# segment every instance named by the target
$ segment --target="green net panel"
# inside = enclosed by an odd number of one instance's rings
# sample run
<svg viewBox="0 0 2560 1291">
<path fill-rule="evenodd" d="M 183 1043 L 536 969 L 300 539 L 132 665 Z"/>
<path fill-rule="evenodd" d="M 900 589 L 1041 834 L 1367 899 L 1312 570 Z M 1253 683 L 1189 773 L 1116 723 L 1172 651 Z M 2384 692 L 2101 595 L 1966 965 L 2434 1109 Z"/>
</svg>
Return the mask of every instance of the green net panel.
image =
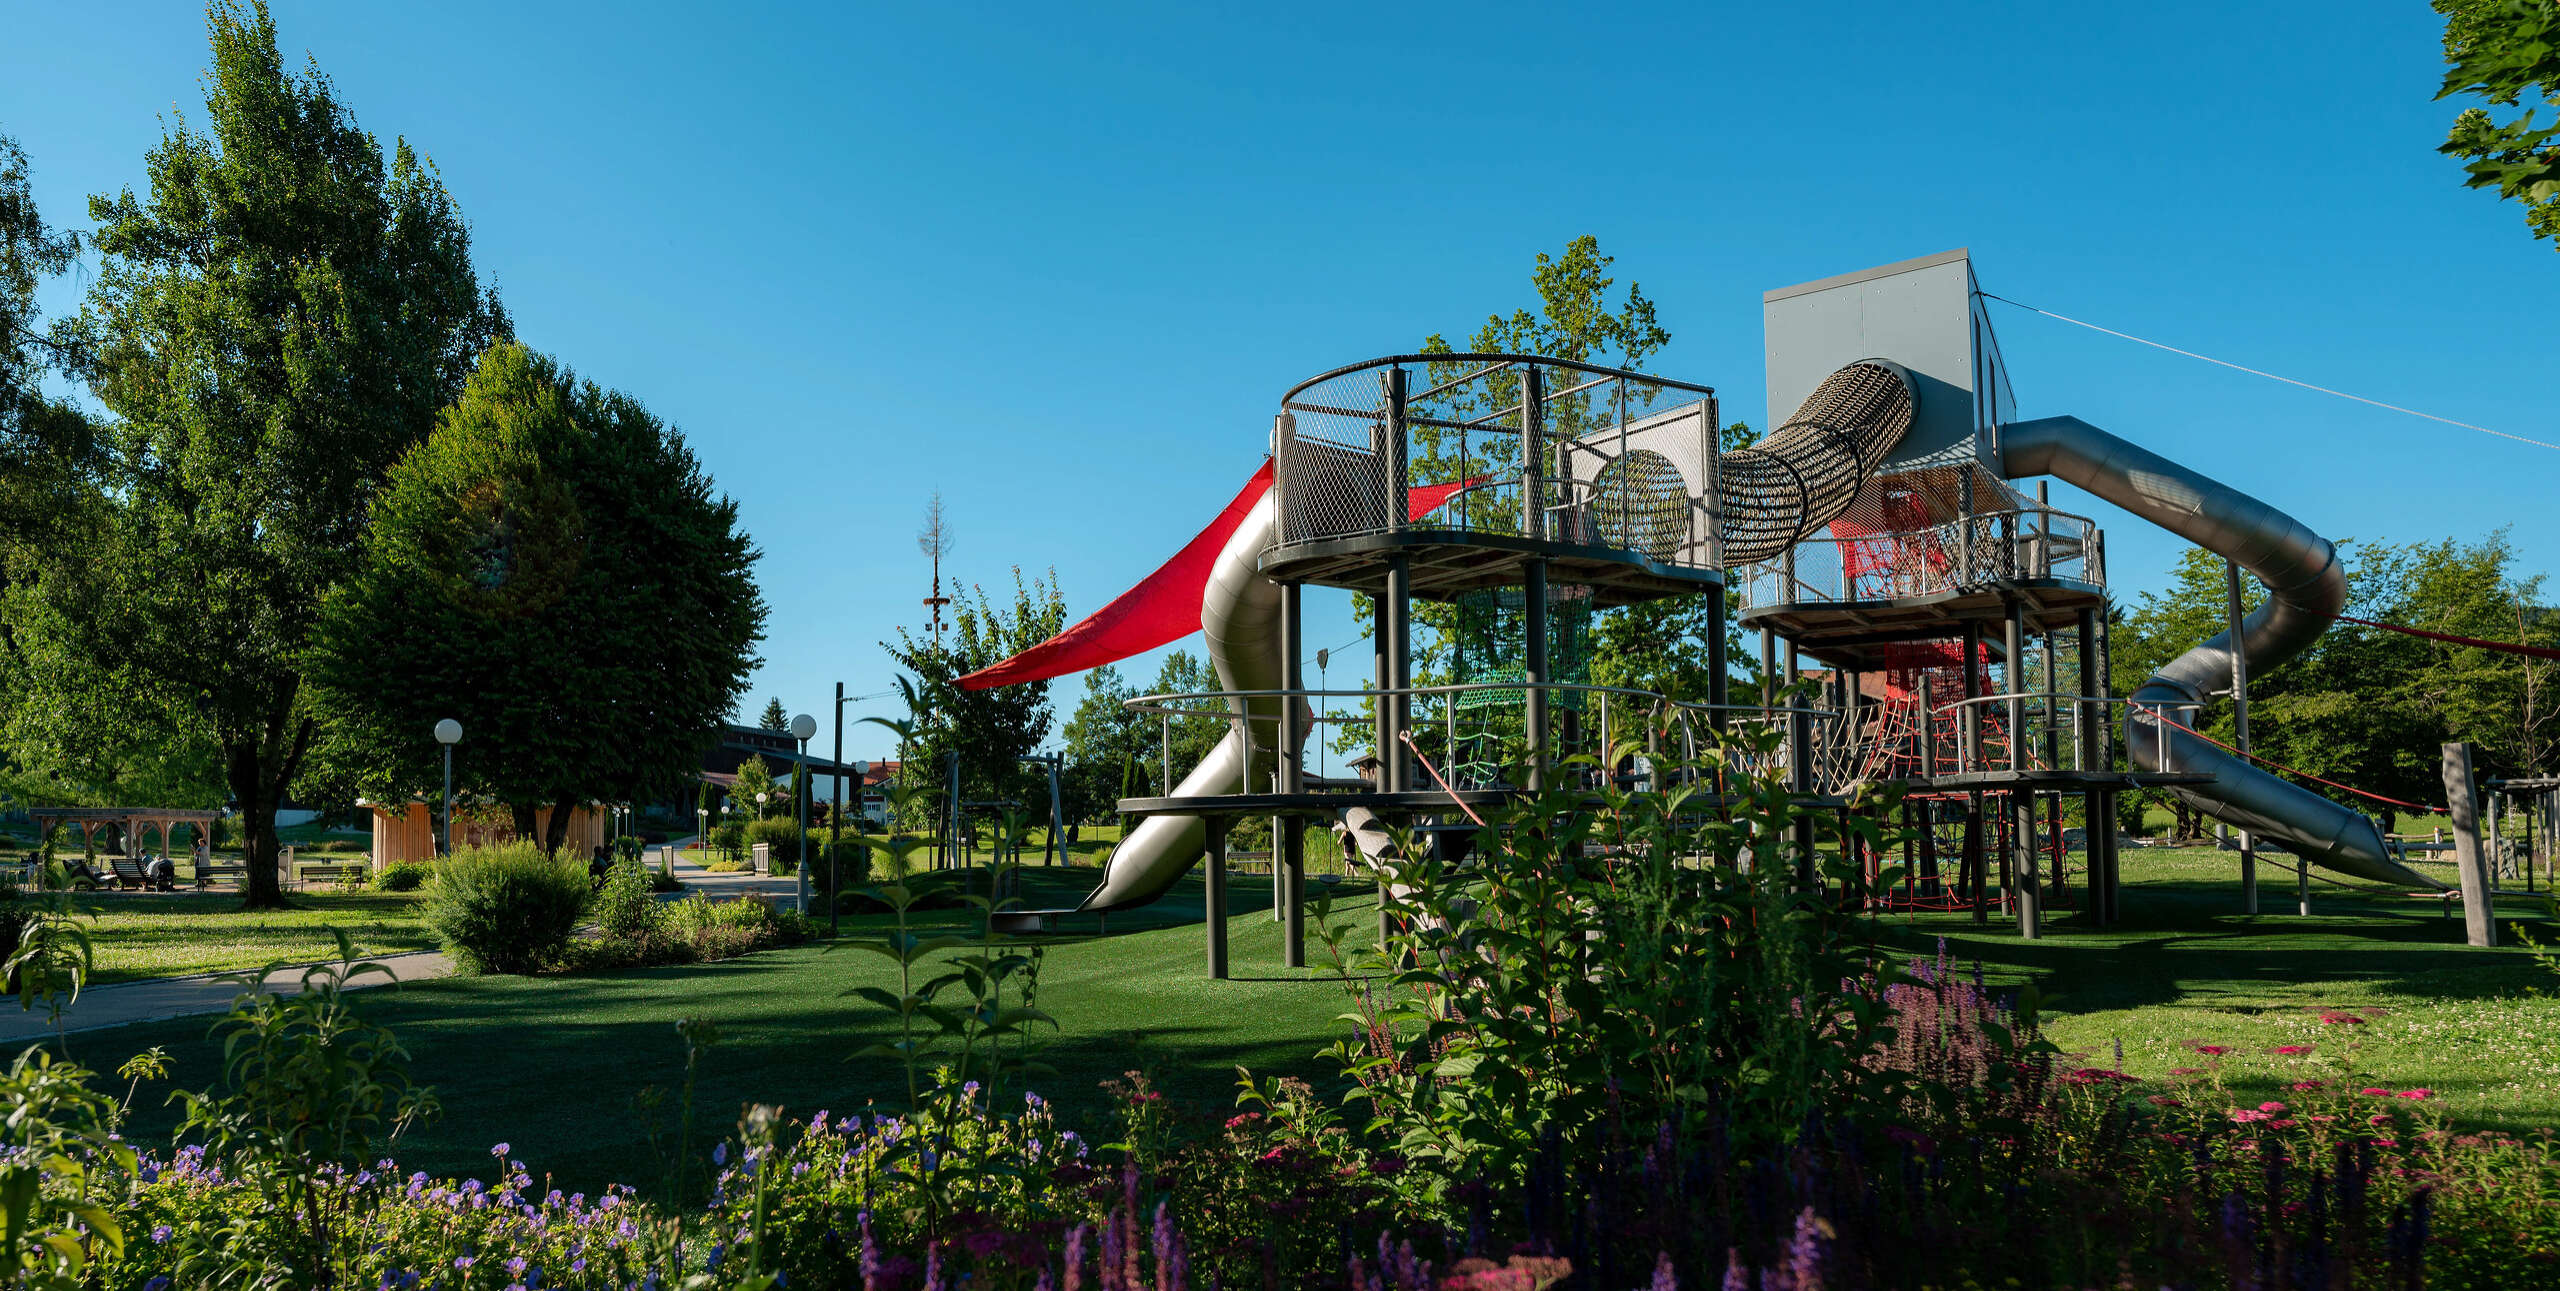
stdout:
<svg viewBox="0 0 2560 1291">
<path fill-rule="evenodd" d="M 1524 588 L 1502 587 L 1459 597 L 1451 632 L 1453 682 L 1479 688 L 1458 692 L 1448 713 L 1452 780 L 1461 788 L 1488 788 L 1507 782 L 1506 768 L 1518 763 L 1525 748 L 1525 661 L 1527 634 Z M 1594 606 L 1590 587 L 1554 584 L 1547 593 L 1548 680 L 1557 683 L 1589 682 Z M 1583 692 L 1550 692 L 1550 714 L 1578 713 L 1586 706 Z"/>
</svg>

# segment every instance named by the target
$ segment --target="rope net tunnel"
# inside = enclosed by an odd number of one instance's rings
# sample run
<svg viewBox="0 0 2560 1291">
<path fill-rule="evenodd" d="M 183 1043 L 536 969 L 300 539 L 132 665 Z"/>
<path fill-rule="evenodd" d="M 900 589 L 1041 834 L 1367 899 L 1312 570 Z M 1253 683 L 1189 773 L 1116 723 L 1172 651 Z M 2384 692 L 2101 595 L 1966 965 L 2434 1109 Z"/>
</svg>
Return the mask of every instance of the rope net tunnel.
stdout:
<svg viewBox="0 0 2560 1291">
<path fill-rule="evenodd" d="M 1915 400 L 1908 377 L 1897 364 L 1869 359 L 1839 369 L 1826 378 L 1787 421 L 1755 446 L 1726 455 L 1721 461 L 1722 542 L 1725 562 L 1735 565 L 1771 560 L 1818 532 L 1851 506 L 1876 470 L 1911 427 Z"/>
</svg>

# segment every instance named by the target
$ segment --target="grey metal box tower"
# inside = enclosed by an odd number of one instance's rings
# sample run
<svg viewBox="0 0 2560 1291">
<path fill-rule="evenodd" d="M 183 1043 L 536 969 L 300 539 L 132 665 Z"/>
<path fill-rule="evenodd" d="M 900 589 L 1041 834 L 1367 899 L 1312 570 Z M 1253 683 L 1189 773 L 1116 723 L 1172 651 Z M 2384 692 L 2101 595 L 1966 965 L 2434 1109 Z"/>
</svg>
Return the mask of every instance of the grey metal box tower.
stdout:
<svg viewBox="0 0 2560 1291">
<path fill-rule="evenodd" d="M 1970 455 L 1987 468 L 1996 468 L 1996 427 L 2014 417 L 2014 396 L 1988 319 L 1983 313 L 1966 249 L 1959 249 L 1770 291 L 1764 294 L 1768 431 L 1780 426 L 1824 378 L 1845 365 L 1881 356 L 1908 369 L 1918 397 L 1912 429 L 1882 465 L 1882 470 Z"/>
</svg>

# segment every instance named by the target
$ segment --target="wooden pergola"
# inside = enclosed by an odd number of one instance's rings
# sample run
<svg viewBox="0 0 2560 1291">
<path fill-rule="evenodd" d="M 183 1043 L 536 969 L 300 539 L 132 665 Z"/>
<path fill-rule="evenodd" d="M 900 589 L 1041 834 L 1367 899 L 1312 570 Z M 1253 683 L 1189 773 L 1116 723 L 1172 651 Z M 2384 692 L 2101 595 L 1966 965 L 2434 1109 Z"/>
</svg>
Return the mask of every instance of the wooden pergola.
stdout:
<svg viewBox="0 0 2560 1291">
<path fill-rule="evenodd" d="M 80 829 L 84 850 L 90 850 L 95 831 L 111 825 L 118 827 L 128 855 L 140 854 L 142 841 L 155 827 L 158 831 L 164 854 L 174 853 L 173 830 L 184 825 L 195 829 L 199 848 L 210 851 L 213 825 L 223 814 L 216 809 L 136 808 L 27 808 L 27 813 L 41 837 L 61 825 L 73 825 Z"/>
</svg>

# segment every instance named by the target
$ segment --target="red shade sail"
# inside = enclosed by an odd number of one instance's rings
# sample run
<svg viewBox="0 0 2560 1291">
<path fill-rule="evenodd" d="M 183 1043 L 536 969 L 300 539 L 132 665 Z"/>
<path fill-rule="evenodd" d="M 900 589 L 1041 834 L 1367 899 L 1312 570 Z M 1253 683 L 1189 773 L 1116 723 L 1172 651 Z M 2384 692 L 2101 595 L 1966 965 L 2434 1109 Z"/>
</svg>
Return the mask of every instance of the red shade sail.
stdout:
<svg viewBox="0 0 2560 1291">
<path fill-rule="evenodd" d="M 1273 465 L 1268 459 L 1216 519 L 1152 574 L 1093 614 L 1046 641 L 1001 662 L 959 678 L 958 685 L 973 690 L 1046 680 L 1125 659 L 1179 640 L 1201 629 L 1201 602 L 1217 557 L 1273 483 Z M 1412 488 L 1409 492 L 1409 519 L 1418 519 L 1441 506 L 1449 496 L 1481 479 Z"/>
</svg>

